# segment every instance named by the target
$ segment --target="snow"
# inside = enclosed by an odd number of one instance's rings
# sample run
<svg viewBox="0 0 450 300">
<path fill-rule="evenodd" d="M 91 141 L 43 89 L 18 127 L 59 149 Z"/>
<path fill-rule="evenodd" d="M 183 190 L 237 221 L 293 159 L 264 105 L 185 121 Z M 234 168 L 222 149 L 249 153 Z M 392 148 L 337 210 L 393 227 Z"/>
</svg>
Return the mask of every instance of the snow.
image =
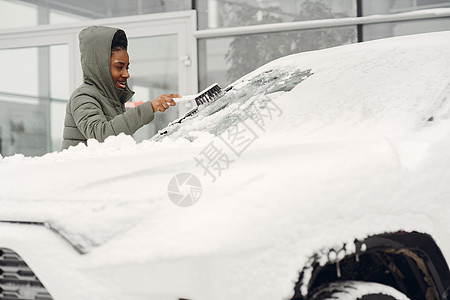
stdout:
<svg viewBox="0 0 450 300">
<path fill-rule="evenodd" d="M 239 80 L 225 97 L 201 111 L 198 116 L 170 129 L 168 136 L 138 143 L 128 136 L 109 137 L 103 144 L 90 139 L 88 144 L 34 158 L 18 155 L 0 158 L 0 219 L 49 221 L 74 242 L 82 244 L 90 252 L 78 261 L 78 268 L 90 270 L 154 263 L 196 260 L 198 266 L 213 270 L 207 280 L 216 287 L 211 292 L 215 299 L 283 299 L 291 295 L 298 273 L 315 251 L 340 246 L 344 242 L 387 231 L 414 230 L 432 234 L 446 256 L 450 258 L 450 222 L 449 151 L 450 31 L 382 40 L 299 54 L 274 61 Z M 248 122 L 258 137 L 239 157 L 228 152 L 233 161 L 214 183 L 193 160 L 212 142 L 218 145 L 230 126 L 240 124 L 250 105 L 264 105 L 270 102 L 280 108 L 262 128 Z M 171 178 L 180 172 L 191 172 L 202 181 L 202 195 L 197 204 L 187 208 L 176 207 L 168 198 L 167 186 Z M 277 84 L 267 86 L 263 79 L 274 74 L 280 76 L 278 83 L 299 80 L 300 84 L 288 92 L 276 91 Z M 260 95 L 270 88 L 275 91 L 266 97 Z M 256 86 L 255 78 L 264 83 Z"/>
<path fill-rule="evenodd" d="M 345 283 L 345 293 L 341 292 L 333 294 L 334 298 L 344 300 L 351 300 L 358 299 L 363 296 L 369 294 L 381 294 L 388 295 L 394 297 L 399 300 L 406 300 L 410 299 L 403 294 L 391 287 L 376 283 L 349 282 Z M 339 289 L 340 285 L 337 285 L 338 290 Z"/>
</svg>

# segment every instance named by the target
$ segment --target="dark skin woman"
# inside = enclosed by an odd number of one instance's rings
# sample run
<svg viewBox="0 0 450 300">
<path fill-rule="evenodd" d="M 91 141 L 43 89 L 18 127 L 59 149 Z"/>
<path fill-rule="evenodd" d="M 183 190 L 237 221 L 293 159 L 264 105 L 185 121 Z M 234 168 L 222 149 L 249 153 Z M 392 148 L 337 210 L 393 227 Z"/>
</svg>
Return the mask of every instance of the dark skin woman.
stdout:
<svg viewBox="0 0 450 300">
<path fill-rule="evenodd" d="M 75 146 L 81 143 L 87 144 L 87 139 L 95 139 L 102 142 L 109 136 L 124 133 L 131 136 L 140 128 L 154 120 L 154 112 L 163 112 L 171 106 L 177 105 L 173 99 L 181 96 L 177 94 L 164 94 L 151 101 L 145 102 L 137 107 L 126 110 L 125 103 L 135 94 L 128 86 L 127 81 L 130 77 L 128 69 L 130 64 L 127 50 L 128 42 L 125 32 L 119 29 L 101 26 L 91 26 L 81 31 L 79 35 L 80 44 L 81 62 L 84 77 L 83 84 L 74 91 L 67 105 L 65 118 L 62 149 L 67 149 L 71 146 Z"/>
</svg>

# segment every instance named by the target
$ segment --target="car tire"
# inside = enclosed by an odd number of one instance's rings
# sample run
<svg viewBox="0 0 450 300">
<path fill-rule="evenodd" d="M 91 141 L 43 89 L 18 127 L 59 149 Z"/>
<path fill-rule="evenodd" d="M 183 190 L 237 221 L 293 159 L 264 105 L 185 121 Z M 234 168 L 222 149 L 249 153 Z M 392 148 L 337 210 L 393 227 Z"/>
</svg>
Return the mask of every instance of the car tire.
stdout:
<svg viewBox="0 0 450 300">
<path fill-rule="evenodd" d="M 333 282 L 322 286 L 307 299 L 311 300 L 324 300 L 329 299 L 352 300 L 410 300 L 408 297 L 394 288 L 380 283 L 356 281 L 343 281 L 339 282 Z"/>
</svg>

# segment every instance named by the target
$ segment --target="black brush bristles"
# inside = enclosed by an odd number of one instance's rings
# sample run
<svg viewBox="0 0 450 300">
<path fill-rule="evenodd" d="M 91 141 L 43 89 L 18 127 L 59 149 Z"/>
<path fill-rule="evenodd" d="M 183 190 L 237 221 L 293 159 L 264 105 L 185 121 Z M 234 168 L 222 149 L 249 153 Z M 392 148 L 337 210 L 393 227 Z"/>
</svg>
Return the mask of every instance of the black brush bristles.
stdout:
<svg viewBox="0 0 450 300">
<path fill-rule="evenodd" d="M 216 100 L 223 96 L 225 93 L 220 86 L 216 83 L 207 88 L 198 95 L 195 99 L 197 106 L 215 101 Z"/>
<path fill-rule="evenodd" d="M 195 99 L 197 106 L 189 111 L 182 117 L 168 124 L 167 128 L 168 128 L 176 124 L 182 123 L 186 118 L 191 117 L 197 114 L 201 105 L 208 104 L 215 101 L 223 96 L 230 90 L 234 87 L 232 86 L 227 87 L 223 90 L 217 83 L 215 83 L 204 90 L 195 96 L 195 98 L 190 98 L 190 96 L 187 96 L 189 100 Z M 164 135 L 168 133 L 168 130 L 160 131 L 160 135 Z"/>
</svg>

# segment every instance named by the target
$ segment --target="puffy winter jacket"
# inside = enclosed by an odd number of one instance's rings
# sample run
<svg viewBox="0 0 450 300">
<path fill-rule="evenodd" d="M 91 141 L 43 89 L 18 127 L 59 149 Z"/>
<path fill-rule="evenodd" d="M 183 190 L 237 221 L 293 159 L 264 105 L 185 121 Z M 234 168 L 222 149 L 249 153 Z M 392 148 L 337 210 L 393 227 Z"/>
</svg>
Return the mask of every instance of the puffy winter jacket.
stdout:
<svg viewBox="0 0 450 300">
<path fill-rule="evenodd" d="M 146 102 L 133 109 L 125 110 L 124 103 L 130 99 L 134 93 L 127 85 L 125 89 L 120 89 L 115 86 L 111 76 L 110 64 L 112 39 L 118 29 L 100 26 L 92 26 L 85 29 L 79 34 L 82 70 L 84 78 L 83 84 L 74 91 L 67 105 L 64 126 L 62 150 L 93 138 L 102 142 L 106 137 L 123 133 L 130 135 L 134 133 L 140 128 L 153 120 L 154 116 L 151 102 Z"/>
</svg>

